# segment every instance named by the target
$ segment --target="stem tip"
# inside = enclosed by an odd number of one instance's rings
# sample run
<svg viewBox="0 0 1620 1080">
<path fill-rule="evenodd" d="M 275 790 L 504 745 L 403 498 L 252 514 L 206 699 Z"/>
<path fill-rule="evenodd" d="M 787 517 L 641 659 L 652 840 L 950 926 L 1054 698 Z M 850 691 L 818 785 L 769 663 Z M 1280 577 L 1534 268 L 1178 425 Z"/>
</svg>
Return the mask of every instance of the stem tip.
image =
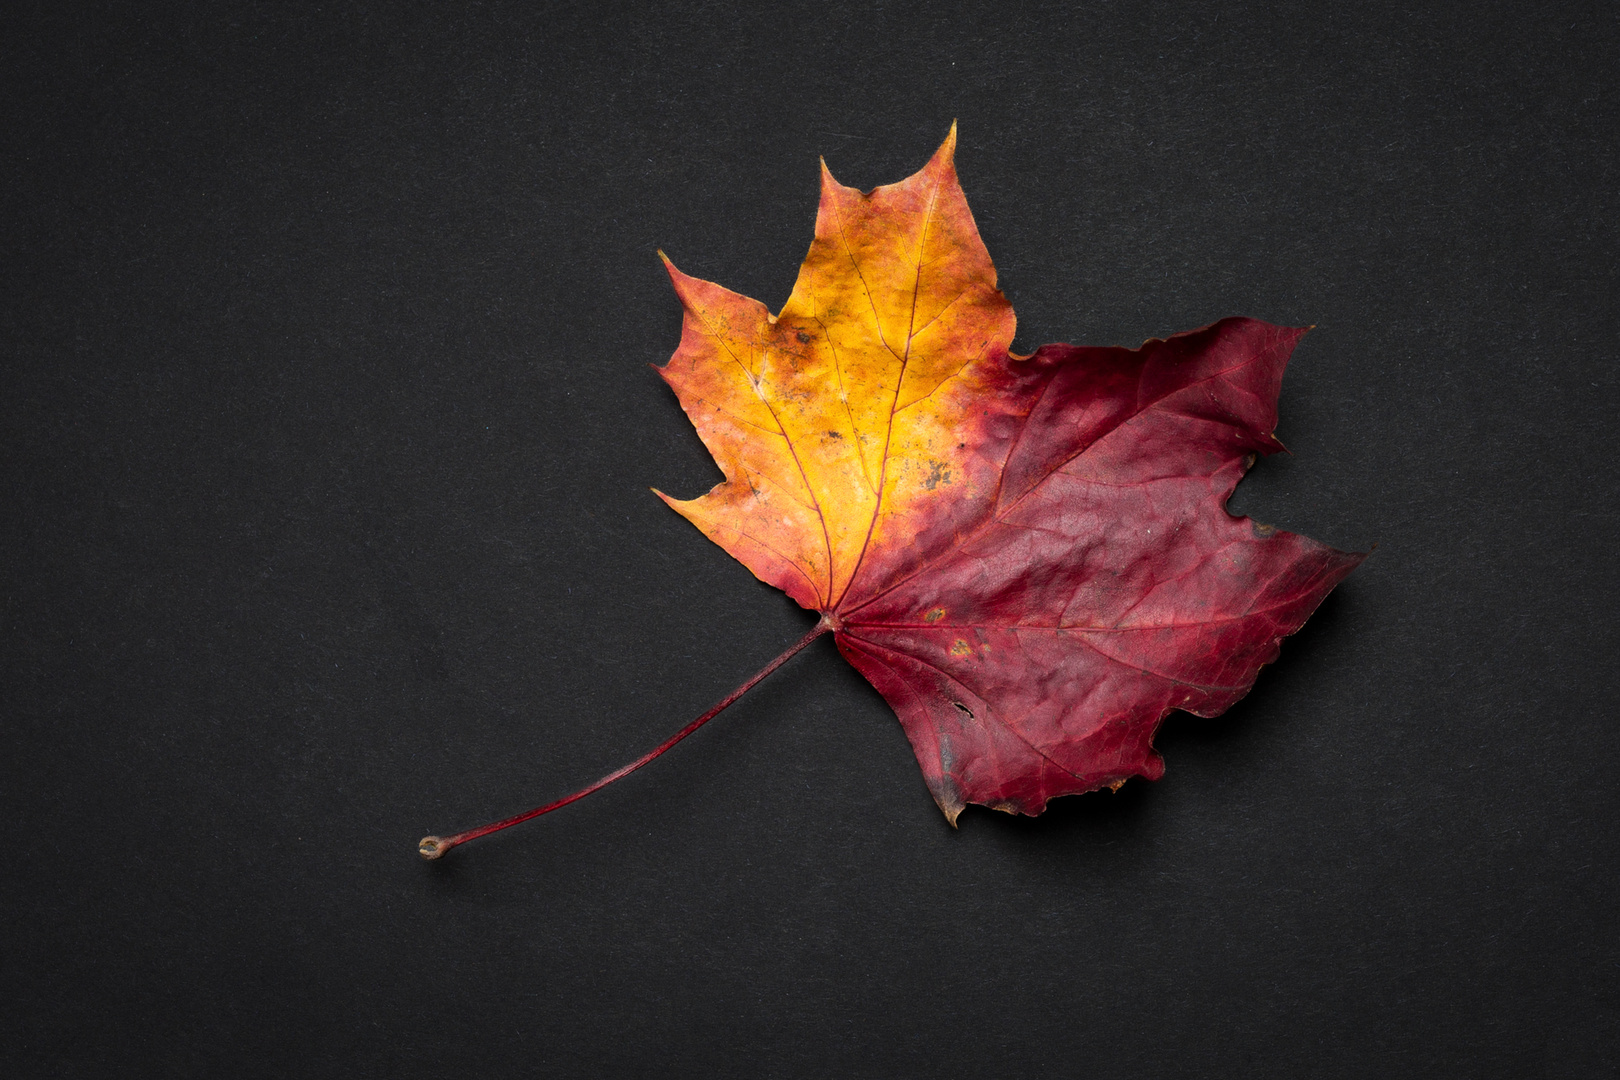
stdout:
<svg viewBox="0 0 1620 1080">
<path fill-rule="evenodd" d="M 455 845 L 440 837 L 431 835 L 425 837 L 419 842 L 418 851 L 422 858 L 428 860 L 434 860 L 440 858 Z"/>
</svg>

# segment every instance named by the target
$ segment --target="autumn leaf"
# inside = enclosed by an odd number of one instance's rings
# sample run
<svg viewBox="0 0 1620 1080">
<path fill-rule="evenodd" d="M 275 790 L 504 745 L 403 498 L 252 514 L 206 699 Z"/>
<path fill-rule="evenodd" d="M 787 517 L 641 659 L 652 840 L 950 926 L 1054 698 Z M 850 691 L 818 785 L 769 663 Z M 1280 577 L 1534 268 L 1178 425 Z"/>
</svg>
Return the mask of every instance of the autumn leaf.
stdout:
<svg viewBox="0 0 1620 1080">
<path fill-rule="evenodd" d="M 727 479 L 694 501 L 665 500 L 762 579 L 824 616 L 841 652 L 895 708 L 937 803 L 953 823 L 967 802 L 1036 815 L 1052 797 L 1162 774 L 1152 735 L 1171 708 L 1213 717 L 1237 701 L 1321 600 L 1363 558 L 1226 514 L 1224 504 L 1254 456 L 1283 449 L 1273 436 L 1281 374 L 1301 331 L 1238 318 L 1132 350 L 1049 345 L 1025 359 L 1009 354 L 1015 323 L 952 166 L 955 129 L 929 163 L 910 179 L 865 194 L 838 184 L 824 166 L 816 235 L 788 302 L 774 318 L 761 303 L 668 268 L 686 312 L 682 343 L 663 372 Z"/>
<path fill-rule="evenodd" d="M 654 752 L 564 801 L 438 843 L 447 846 L 566 804 L 655 758 L 820 634 L 833 632 L 838 649 L 894 707 L 936 801 L 953 825 L 967 803 L 1038 815 L 1051 798 L 1163 774 L 1152 737 L 1172 708 L 1212 717 L 1235 703 L 1329 591 L 1365 557 L 1227 514 L 1226 501 L 1255 457 L 1283 449 L 1273 435 L 1282 370 L 1303 331 L 1237 317 L 1134 349 L 1046 345 L 1027 357 L 1009 353 L 1016 323 L 954 172 L 955 126 L 932 160 L 912 178 L 865 193 L 838 184 L 824 166 L 815 236 L 789 300 L 774 317 L 761 303 L 666 265 L 685 312 L 681 344 L 662 372 L 726 478 L 709 493 L 686 502 L 658 494 L 757 576 L 823 616 L 814 632 Z"/>
</svg>

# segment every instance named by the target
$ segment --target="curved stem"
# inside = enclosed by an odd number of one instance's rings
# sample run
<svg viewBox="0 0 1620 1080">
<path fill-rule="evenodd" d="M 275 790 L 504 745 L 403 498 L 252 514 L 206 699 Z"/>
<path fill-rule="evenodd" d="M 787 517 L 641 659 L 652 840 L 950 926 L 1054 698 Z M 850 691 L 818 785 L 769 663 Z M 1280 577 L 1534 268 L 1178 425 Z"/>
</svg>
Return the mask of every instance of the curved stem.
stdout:
<svg viewBox="0 0 1620 1080">
<path fill-rule="evenodd" d="M 418 851 L 424 859 L 438 859 L 454 847 L 564 807 L 624 777 L 659 757 L 716 716 L 796 654 L 822 635 L 836 628 L 836 621 L 825 617 L 812 631 L 773 660 L 714 706 L 648 753 L 573 794 L 515 816 L 447 837 L 427 836 L 420 841 Z"/>
</svg>

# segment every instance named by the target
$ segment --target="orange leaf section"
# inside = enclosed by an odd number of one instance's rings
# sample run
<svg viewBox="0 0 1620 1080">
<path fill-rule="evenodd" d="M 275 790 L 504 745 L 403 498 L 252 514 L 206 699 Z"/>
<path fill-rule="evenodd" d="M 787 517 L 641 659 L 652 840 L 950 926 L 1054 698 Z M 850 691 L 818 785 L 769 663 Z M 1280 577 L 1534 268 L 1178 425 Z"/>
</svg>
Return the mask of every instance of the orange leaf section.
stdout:
<svg viewBox="0 0 1620 1080">
<path fill-rule="evenodd" d="M 907 524 L 942 485 L 994 486 L 993 470 L 977 462 L 958 434 L 964 415 L 1004 361 L 1016 323 L 960 187 L 953 163 L 955 126 L 926 167 L 908 179 L 865 194 L 836 182 L 824 164 L 815 237 L 789 300 L 774 318 L 760 302 L 685 274 L 664 260 L 685 309 L 682 342 L 662 374 L 674 389 L 727 480 L 700 498 L 684 501 L 658 494 L 757 575 L 811 610 L 835 611 L 856 580 L 902 558 L 913 537 Z"/>
</svg>

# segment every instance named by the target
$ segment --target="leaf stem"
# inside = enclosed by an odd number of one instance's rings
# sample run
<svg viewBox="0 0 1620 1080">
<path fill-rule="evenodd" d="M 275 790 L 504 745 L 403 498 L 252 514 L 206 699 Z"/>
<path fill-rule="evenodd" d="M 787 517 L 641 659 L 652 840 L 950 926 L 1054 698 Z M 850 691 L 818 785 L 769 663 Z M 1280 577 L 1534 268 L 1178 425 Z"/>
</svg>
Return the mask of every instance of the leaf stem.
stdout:
<svg viewBox="0 0 1620 1080">
<path fill-rule="evenodd" d="M 573 794 L 515 816 L 447 837 L 426 836 L 419 843 L 418 851 L 424 859 L 433 860 L 439 858 L 456 846 L 562 808 L 626 776 L 659 757 L 704 725 L 819 637 L 838 627 L 835 619 L 825 616 L 814 629 L 730 693 L 718 703 L 648 753 Z"/>
</svg>

